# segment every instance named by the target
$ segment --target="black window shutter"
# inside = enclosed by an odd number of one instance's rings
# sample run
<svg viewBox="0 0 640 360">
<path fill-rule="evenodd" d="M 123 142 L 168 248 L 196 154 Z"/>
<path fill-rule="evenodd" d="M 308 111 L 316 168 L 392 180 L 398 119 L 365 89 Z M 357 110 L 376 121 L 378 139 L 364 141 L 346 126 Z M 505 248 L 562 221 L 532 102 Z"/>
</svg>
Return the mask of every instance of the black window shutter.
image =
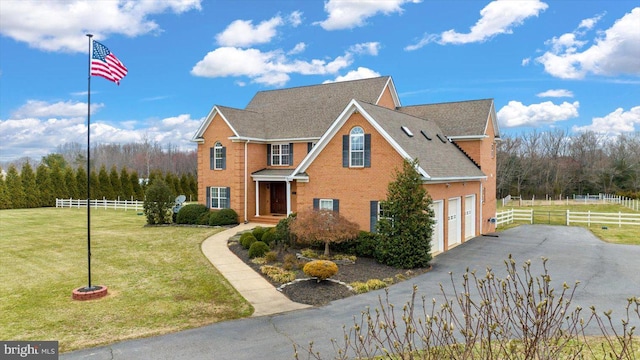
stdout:
<svg viewBox="0 0 640 360">
<path fill-rule="evenodd" d="M 364 167 L 371 167 L 371 134 L 365 134 L 364 137 Z"/>
<path fill-rule="evenodd" d="M 230 203 L 230 187 L 226 187 L 226 201 L 227 205 L 226 208 L 231 208 Z"/>
<path fill-rule="evenodd" d="M 308 142 L 307 145 L 307 151 L 308 153 L 312 150 L 313 144 L 312 142 Z"/>
<path fill-rule="evenodd" d="M 223 170 L 226 169 L 226 147 L 222 147 L 221 151 L 222 159 L 222 167 L 221 167 Z"/>
<path fill-rule="evenodd" d="M 319 200 L 321 199 L 317 198 L 314 198 L 313 201 L 313 208 L 314 210 L 318 210 L 319 208 Z"/>
<path fill-rule="evenodd" d="M 267 165 L 270 166 L 271 164 L 271 144 L 267 144 Z"/>
<path fill-rule="evenodd" d="M 211 205 L 210 202 L 210 187 L 206 187 L 206 205 L 207 209 L 209 209 Z"/>
<path fill-rule="evenodd" d="M 376 231 L 376 226 L 378 218 L 378 201 L 370 201 L 370 232 L 375 233 Z"/>
<path fill-rule="evenodd" d="M 339 200 L 337 199 L 333 199 L 333 211 L 338 212 L 339 212 Z"/>
<path fill-rule="evenodd" d="M 345 167 L 349 167 L 349 135 L 343 135 L 343 139 L 342 160 L 342 166 Z"/>
<path fill-rule="evenodd" d="M 289 164 L 287 165 L 294 165 L 294 161 L 293 156 L 294 152 L 293 143 L 289 143 Z"/>
<path fill-rule="evenodd" d="M 210 149 L 210 170 L 214 170 L 215 154 L 215 149 L 216 148 L 212 147 Z"/>
</svg>

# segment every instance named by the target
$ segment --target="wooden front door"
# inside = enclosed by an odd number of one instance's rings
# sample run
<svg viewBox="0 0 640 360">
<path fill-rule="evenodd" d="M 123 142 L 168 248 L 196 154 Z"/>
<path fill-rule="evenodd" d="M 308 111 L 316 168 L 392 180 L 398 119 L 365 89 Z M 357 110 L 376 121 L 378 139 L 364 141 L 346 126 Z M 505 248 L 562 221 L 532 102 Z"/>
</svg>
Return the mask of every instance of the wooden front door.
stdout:
<svg viewBox="0 0 640 360">
<path fill-rule="evenodd" d="M 270 212 L 273 214 L 286 214 L 287 209 L 286 198 L 286 187 L 285 183 L 270 183 Z"/>
</svg>

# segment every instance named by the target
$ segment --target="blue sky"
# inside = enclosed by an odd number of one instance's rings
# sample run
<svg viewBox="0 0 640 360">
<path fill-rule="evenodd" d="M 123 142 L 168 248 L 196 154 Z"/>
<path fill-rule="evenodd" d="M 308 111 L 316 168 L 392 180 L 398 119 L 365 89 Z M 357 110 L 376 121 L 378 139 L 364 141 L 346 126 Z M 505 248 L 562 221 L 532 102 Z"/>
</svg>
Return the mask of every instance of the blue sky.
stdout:
<svg viewBox="0 0 640 360">
<path fill-rule="evenodd" d="M 88 33 L 108 47 L 130 70 L 119 86 L 100 77 L 91 77 L 91 140 L 95 143 L 157 142 L 185 149 L 196 149 L 191 139 L 199 124 L 215 104 L 243 108 L 257 91 L 384 75 L 392 76 L 403 105 L 494 98 L 502 133 L 515 135 L 561 127 L 572 133 L 591 130 L 612 135 L 640 130 L 640 1 L 515 1 L 397 0 L 358 1 L 180 0 L 152 1 L 55 1 L 3 0 L 0 11 L 0 162 L 28 156 L 38 160 L 65 142 L 86 143 L 88 64 Z"/>
</svg>

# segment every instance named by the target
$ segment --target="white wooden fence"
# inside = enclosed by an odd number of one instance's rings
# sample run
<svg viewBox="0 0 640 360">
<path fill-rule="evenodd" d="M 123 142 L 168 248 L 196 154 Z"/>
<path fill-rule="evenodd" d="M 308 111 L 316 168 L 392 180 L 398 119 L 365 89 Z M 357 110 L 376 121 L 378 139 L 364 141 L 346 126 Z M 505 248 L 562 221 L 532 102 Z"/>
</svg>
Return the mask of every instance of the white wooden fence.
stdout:
<svg viewBox="0 0 640 360">
<path fill-rule="evenodd" d="M 621 212 L 613 213 L 603 213 L 587 211 L 588 212 L 581 212 L 566 210 L 566 226 L 577 223 L 586 223 L 588 227 L 593 224 L 602 225 L 618 225 L 619 228 L 623 225 L 636 225 L 640 226 L 640 213 L 625 213 Z M 510 224 L 516 221 L 523 221 L 534 224 L 534 213 L 533 209 L 508 209 L 496 213 L 496 228 L 503 224 Z"/>
<path fill-rule="evenodd" d="M 625 207 L 638 211 L 640 211 L 640 199 L 632 199 L 627 197 L 608 194 L 600 194 L 600 195 L 604 202 L 614 203 L 619 204 Z"/>
<path fill-rule="evenodd" d="M 624 213 L 620 212 L 616 213 L 600 213 L 588 211 L 586 212 L 571 212 L 567 209 L 567 225 L 574 223 L 586 223 L 588 227 L 592 224 L 599 224 L 597 225 L 607 224 L 618 225 L 619 228 L 623 225 L 636 225 L 640 226 L 640 214 L 636 213 Z"/>
<path fill-rule="evenodd" d="M 496 228 L 502 224 L 510 224 L 516 221 L 527 221 L 531 224 L 533 224 L 533 209 L 512 209 L 514 208 L 506 210 L 496 213 Z"/>
<path fill-rule="evenodd" d="M 100 200 L 94 199 L 96 200 L 90 200 L 90 204 L 91 208 L 115 209 L 119 209 L 139 211 L 143 210 L 143 201 L 131 200 L 108 200 L 104 199 Z M 87 199 L 56 199 L 56 207 L 63 208 L 67 207 L 86 208 L 87 206 Z"/>
<path fill-rule="evenodd" d="M 636 211 L 640 211 L 640 199 L 632 199 L 627 197 L 601 193 L 596 195 L 594 194 L 579 195 L 575 194 L 570 197 L 568 196 L 564 197 L 561 195 L 557 197 L 553 197 L 548 195 L 544 198 L 537 198 L 533 195 L 530 200 L 524 199 L 520 196 L 513 196 L 509 195 L 501 200 L 503 207 L 512 206 L 526 207 L 530 206 L 559 205 L 582 204 L 600 204 L 613 203 L 618 204 Z"/>
</svg>

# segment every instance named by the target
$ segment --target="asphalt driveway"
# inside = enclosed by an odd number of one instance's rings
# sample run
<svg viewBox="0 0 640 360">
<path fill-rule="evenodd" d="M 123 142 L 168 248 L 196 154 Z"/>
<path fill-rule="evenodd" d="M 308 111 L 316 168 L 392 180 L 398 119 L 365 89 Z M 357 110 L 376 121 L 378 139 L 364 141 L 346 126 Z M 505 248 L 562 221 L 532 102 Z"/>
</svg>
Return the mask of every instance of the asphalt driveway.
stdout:
<svg viewBox="0 0 640 360">
<path fill-rule="evenodd" d="M 439 298 L 440 282 L 450 291 L 450 273 L 462 275 L 467 268 L 482 271 L 490 266 L 499 277 L 504 271 L 504 261 L 510 254 L 520 264 L 531 259 L 534 276 L 540 274 L 542 266 L 541 256 L 549 259 L 547 264 L 554 287 L 561 288 L 563 281 L 572 284 L 577 280 L 581 282 L 571 304 L 585 308 L 592 305 L 601 310 L 612 309 L 614 319 L 620 319 L 628 297 L 640 296 L 640 246 L 606 244 L 599 240 L 586 229 L 576 227 L 527 225 L 500 232 L 497 237 L 487 236 L 477 237 L 433 259 L 433 271 L 389 287 L 389 300 L 395 305 L 402 305 L 410 299 L 414 283 L 420 295 Z M 378 298 L 384 291 L 376 291 L 333 302 L 326 306 L 270 316 L 256 317 L 220 323 L 167 335 L 118 343 L 103 347 L 88 349 L 60 355 L 60 359 L 210 359 L 221 360 L 260 359 L 291 359 L 293 355 L 292 342 L 305 345 L 313 340 L 315 349 L 329 358 L 334 354 L 330 339 L 342 339 L 344 326 L 350 327 L 366 307 L 378 308 Z M 637 317 L 633 324 L 640 328 Z"/>
</svg>

